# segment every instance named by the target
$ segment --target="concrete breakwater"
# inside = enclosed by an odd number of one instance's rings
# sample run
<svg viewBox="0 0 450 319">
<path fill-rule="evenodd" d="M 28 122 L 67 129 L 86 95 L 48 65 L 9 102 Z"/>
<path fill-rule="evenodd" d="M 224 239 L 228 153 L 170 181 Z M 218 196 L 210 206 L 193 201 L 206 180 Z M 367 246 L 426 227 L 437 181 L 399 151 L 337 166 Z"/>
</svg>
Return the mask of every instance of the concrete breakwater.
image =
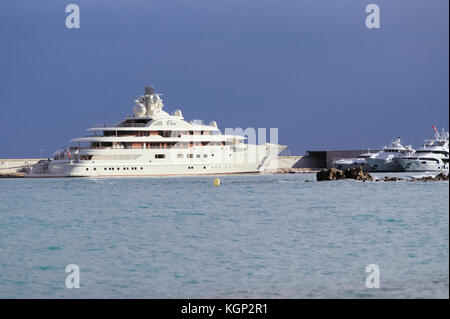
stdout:
<svg viewBox="0 0 450 319">
<path fill-rule="evenodd" d="M 15 172 L 11 173 L 0 173 L 0 178 L 22 178 L 28 173 L 20 172 Z"/>
<path fill-rule="evenodd" d="M 0 159 L 0 178 L 18 178 L 23 177 L 30 171 L 32 166 L 37 163 L 41 159 Z"/>
<path fill-rule="evenodd" d="M 282 168 L 272 169 L 268 169 L 260 173 L 263 174 L 288 174 L 307 173 L 311 173 L 318 172 L 318 170 L 317 169 L 307 168 L 295 168 L 292 167 L 288 168 Z"/>
<path fill-rule="evenodd" d="M 0 159 L 0 176 L 4 175 L 8 175 L 16 173 L 25 173 L 31 169 L 31 167 L 39 161 L 39 159 Z"/>
</svg>

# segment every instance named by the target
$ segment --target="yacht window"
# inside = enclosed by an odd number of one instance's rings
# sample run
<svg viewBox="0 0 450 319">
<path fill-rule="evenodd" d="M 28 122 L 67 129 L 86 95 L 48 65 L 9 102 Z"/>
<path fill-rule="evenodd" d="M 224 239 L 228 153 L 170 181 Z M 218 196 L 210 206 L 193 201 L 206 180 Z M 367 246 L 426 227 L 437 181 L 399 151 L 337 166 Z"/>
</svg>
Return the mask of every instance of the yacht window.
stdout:
<svg viewBox="0 0 450 319">
<path fill-rule="evenodd" d="M 196 154 L 196 158 L 200 158 L 202 156 L 200 154 Z"/>
<path fill-rule="evenodd" d="M 155 158 L 161 159 L 165 158 L 165 154 L 155 154 Z"/>
<path fill-rule="evenodd" d="M 439 163 L 438 159 L 432 158 L 420 158 L 423 160 L 430 161 L 434 162 Z M 421 162 L 425 164 L 427 162 Z"/>
<path fill-rule="evenodd" d="M 187 154 L 187 158 L 193 158 L 193 154 Z"/>
<path fill-rule="evenodd" d="M 177 154 L 177 158 L 183 158 L 184 157 L 183 154 Z"/>
</svg>

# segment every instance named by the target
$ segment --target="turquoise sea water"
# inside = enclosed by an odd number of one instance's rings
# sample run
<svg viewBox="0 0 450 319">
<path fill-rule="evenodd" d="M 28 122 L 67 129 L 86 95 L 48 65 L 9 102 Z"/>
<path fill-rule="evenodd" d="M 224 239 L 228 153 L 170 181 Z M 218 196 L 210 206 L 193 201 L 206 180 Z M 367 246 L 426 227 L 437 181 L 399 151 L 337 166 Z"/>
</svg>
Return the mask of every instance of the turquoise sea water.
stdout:
<svg viewBox="0 0 450 319">
<path fill-rule="evenodd" d="M 0 179 L 0 298 L 241 298 L 415 298 L 420 297 L 449 298 L 449 182 L 389 182 L 365 183 L 353 181 L 305 182 L 316 178 L 311 174 L 282 175 L 222 176 L 220 188 L 212 186 L 214 177 L 177 178 L 65 179 Z M 65 288 L 67 264 L 78 264 L 80 269 L 80 289 Z M 380 269 L 380 289 L 367 289 L 365 266 L 376 263 Z"/>
</svg>

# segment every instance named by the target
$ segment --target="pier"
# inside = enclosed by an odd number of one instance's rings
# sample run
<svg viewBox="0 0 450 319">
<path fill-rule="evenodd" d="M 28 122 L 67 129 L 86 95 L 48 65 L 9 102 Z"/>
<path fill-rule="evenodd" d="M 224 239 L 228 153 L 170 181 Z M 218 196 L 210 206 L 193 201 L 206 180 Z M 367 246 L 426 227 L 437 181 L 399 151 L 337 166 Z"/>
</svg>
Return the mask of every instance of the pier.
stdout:
<svg viewBox="0 0 450 319">
<path fill-rule="evenodd" d="M 5 178 L 23 177 L 27 173 L 28 173 L 32 166 L 37 163 L 41 159 L 0 159 L 0 177 Z"/>
</svg>

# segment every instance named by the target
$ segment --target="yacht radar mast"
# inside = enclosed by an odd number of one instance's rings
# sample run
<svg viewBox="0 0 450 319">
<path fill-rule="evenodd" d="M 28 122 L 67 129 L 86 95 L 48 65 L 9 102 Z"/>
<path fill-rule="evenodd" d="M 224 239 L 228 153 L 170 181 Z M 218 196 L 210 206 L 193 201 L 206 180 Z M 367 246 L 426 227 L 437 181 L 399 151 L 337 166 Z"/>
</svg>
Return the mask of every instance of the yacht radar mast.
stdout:
<svg viewBox="0 0 450 319">
<path fill-rule="evenodd" d="M 135 104 L 133 108 L 133 112 L 136 117 L 144 117 L 146 116 L 151 118 L 168 116 L 169 114 L 161 110 L 164 106 L 161 96 L 163 94 L 154 93 L 154 86 L 145 87 L 145 95 L 141 95 L 137 100 L 134 100 Z"/>
</svg>

